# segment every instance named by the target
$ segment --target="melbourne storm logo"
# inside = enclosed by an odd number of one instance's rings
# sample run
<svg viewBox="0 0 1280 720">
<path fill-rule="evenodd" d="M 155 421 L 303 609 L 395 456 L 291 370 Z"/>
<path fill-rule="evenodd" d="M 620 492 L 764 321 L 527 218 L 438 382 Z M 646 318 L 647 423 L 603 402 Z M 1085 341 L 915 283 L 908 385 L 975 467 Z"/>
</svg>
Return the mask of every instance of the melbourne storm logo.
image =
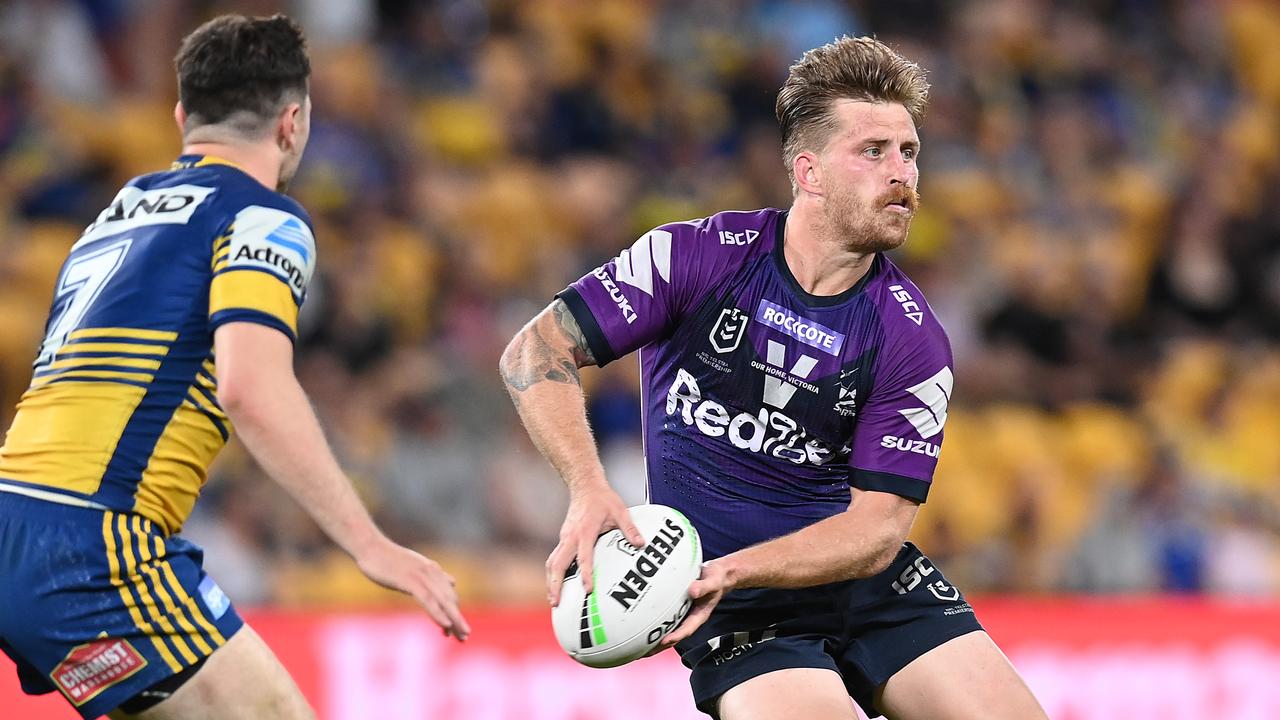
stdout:
<svg viewBox="0 0 1280 720">
<path fill-rule="evenodd" d="M 709 336 L 712 347 L 719 353 L 729 353 L 735 351 L 739 346 L 744 335 L 749 319 L 747 315 L 736 307 L 723 309 Z"/>
<path fill-rule="evenodd" d="M 856 416 L 857 406 L 857 389 L 855 385 L 858 368 L 851 370 L 844 370 L 840 373 L 838 385 L 838 397 L 834 409 L 840 416 L 851 417 Z"/>
</svg>

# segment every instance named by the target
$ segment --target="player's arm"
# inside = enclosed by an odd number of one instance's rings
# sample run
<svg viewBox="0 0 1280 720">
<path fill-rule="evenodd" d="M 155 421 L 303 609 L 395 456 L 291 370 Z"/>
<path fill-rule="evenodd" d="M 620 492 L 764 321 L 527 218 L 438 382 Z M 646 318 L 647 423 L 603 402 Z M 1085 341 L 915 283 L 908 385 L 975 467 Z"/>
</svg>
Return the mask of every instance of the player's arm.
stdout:
<svg viewBox="0 0 1280 720">
<path fill-rule="evenodd" d="M 570 491 L 570 504 L 558 544 L 546 562 L 548 601 L 557 605 L 565 571 L 577 556 L 585 586 L 591 590 L 593 544 L 601 532 L 619 527 L 637 547 L 645 542 L 630 518 L 623 501 L 609 485 L 586 417 L 585 397 L 580 382 L 579 369 L 597 362 L 580 326 L 564 300 L 556 299 L 514 336 L 499 361 L 502 378 L 532 441 L 559 473 Z"/>
<path fill-rule="evenodd" d="M 680 626 L 663 640 L 661 648 L 671 647 L 693 633 L 709 616 L 725 593 L 735 589 L 760 587 L 781 588 L 798 588 L 873 576 L 885 570 L 893 561 L 906 538 L 919 508 L 917 501 L 885 492 L 855 490 L 848 510 L 790 534 L 740 550 L 704 564 L 700 578 L 692 584 L 689 591 L 695 605 Z"/>
<path fill-rule="evenodd" d="M 330 538 L 355 559 L 363 573 L 380 584 L 412 595 L 445 631 L 462 641 L 471 631 L 460 611 L 453 579 L 433 561 L 388 539 L 376 526 L 331 452 L 314 412 L 293 371 L 293 346 L 288 336 L 274 328 L 247 322 L 231 322 L 217 327 L 214 339 L 219 401 L 248 449 L 266 472 L 298 501 Z"/>
<path fill-rule="evenodd" d="M 854 489 L 851 503 L 846 511 L 785 536 L 741 550 L 713 561 L 718 572 L 723 572 L 727 587 L 753 587 L 798 588 L 872 576 L 884 571 L 893 561 L 905 541 L 919 508 L 917 501 L 886 492 L 861 491 Z"/>
</svg>

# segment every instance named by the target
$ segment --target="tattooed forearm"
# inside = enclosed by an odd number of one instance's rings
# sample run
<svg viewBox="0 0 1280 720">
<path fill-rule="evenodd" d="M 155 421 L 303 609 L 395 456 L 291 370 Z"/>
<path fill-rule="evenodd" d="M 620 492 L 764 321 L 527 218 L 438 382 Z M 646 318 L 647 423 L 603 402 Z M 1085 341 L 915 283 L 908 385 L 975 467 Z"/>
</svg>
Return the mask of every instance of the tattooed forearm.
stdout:
<svg viewBox="0 0 1280 720">
<path fill-rule="evenodd" d="M 559 473 L 571 490 L 605 483 L 604 473 L 586 416 L 585 399 L 579 376 L 579 368 L 596 362 L 582 330 L 563 301 L 556 300 L 520 331 L 507 347 L 500 362 L 501 374 L 520 417 L 533 443 Z"/>
<path fill-rule="evenodd" d="M 590 348 L 585 335 L 572 313 L 564 301 L 556 299 L 550 307 L 559 328 L 563 330 L 565 337 L 572 343 L 570 348 L 577 368 L 597 363 Z"/>
<path fill-rule="evenodd" d="M 518 400 L 517 394 L 525 391 L 535 384 L 544 381 L 580 385 L 579 367 L 596 363 L 583 333 L 563 301 L 557 299 L 550 307 L 531 322 L 514 338 L 504 353 L 500 365 L 501 373 L 514 399 Z"/>
<path fill-rule="evenodd" d="M 504 355 L 501 370 L 503 378 L 510 389 L 521 393 L 538 382 L 547 381 L 580 384 L 580 378 L 577 366 L 567 357 L 551 346 L 536 326 L 531 326 L 514 339 Z"/>
</svg>

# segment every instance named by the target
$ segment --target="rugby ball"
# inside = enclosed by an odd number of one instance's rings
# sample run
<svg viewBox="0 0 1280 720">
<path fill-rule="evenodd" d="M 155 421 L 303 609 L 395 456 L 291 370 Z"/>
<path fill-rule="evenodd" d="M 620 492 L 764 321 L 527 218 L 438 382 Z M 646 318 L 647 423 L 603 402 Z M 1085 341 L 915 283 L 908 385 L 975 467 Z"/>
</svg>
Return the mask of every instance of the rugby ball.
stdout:
<svg viewBox="0 0 1280 720">
<path fill-rule="evenodd" d="M 618 529 L 601 534 L 594 547 L 594 591 L 586 595 L 576 561 L 567 571 L 558 606 L 552 608 L 552 623 L 557 640 L 570 656 L 584 665 L 599 668 L 615 667 L 643 657 L 683 620 L 692 605 L 687 590 L 700 575 L 702 548 L 696 531 L 682 513 L 666 505 L 648 504 L 629 508 L 631 517 L 646 540 L 646 546 L 636 549 Z"/>
</svg>

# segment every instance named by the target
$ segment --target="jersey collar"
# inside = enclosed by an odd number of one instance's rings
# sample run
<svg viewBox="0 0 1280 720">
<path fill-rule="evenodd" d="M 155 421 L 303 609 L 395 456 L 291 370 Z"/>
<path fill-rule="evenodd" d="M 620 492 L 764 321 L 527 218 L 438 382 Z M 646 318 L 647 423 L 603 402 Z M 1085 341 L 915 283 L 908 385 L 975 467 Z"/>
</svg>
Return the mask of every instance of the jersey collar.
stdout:
<svg viewBox="0 0 1280 720">
<path fill-rule="evenodd" d="M 182 155 L 172 164 L 171 169 L 173 170 L 220 165 L 228 166 L 245 173 L 244 169 L 234 162 L 212 155 Z"/>
<path fill-rule="evenodd" d="M 870 281 L 881 272 L 883 264 L 882 255 L 877 253 L 867 271 L 853 286 L 838 294 L 827 296 L 814 295 L 804 290 L 794 277 L 787 263 L 783 249 L 788 211 L 782 211 L 777 217 L 775 231 L 775 241 L 772 253 L 777 269 L 784 282 L 801 302 L 810 307 L 833 307 L 844 303 L 862 292 Z"/>
</svg>

